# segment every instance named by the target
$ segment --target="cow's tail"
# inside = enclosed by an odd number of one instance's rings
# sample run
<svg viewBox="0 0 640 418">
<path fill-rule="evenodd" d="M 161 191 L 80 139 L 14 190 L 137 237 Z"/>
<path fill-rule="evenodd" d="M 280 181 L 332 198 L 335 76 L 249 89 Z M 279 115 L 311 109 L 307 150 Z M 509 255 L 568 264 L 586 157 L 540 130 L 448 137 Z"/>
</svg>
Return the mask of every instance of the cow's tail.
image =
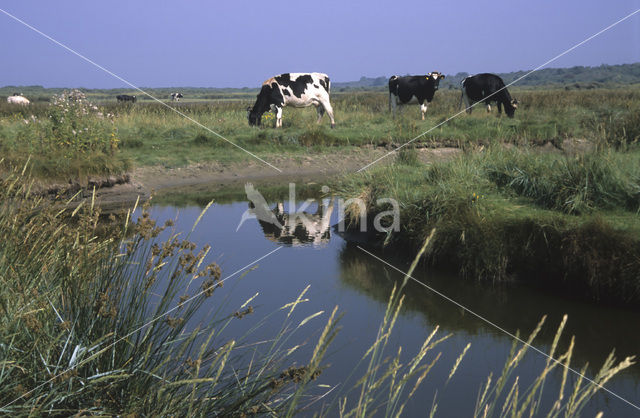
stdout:
<svg viewBox="0 0 640 418">
<path fill-rule="evenodd" d="M 389 80 L 389 111 L 392 111 L 392 95 L 397 95 L 398 85 L 398 76 L 394 75 L 392 75 Z"/>
</svg>

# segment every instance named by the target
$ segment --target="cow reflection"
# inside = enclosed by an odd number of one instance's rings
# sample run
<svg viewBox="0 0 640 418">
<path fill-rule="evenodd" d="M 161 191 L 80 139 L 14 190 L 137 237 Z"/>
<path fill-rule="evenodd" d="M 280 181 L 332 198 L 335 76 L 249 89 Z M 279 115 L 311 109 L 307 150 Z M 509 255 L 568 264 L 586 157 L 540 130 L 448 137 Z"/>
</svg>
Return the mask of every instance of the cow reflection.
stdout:
<svg viewBox="0 0 640 418">
<path fill-rule="evenodd" d="M 265 217 L 258 213 L 255 213 L 256 209 L 252 203 L 249 204 L 250 210 L 256 216 L 266 238 L 271 241 L 282 244 L 293 246 L 311 245 L 316 246 L 324 245 L 329 242 L 331 233 L 330 223 L 334 205 L 334 198 L 326 199 L 319 205 L 315 213 L 301 212 L 292 214 L 284 212 L 284 203 L 278 203 L 271 213 L 277 222 L 264 221 Z"/>
</svg>

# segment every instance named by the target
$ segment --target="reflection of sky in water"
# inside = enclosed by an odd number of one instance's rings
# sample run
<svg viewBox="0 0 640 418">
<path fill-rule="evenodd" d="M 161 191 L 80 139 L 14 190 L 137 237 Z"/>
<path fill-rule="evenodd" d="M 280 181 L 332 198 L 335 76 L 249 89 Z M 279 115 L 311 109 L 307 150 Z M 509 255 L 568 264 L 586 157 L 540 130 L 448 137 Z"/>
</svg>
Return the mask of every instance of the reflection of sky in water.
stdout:
<svg viewBox="0 0 640 418">
<path fill-rule="evenodd" d="M 230 313 L 238 310 L 240 305 L 257 292 L 259 296 L 252 301 L 255 313 L 233 323 L 235 328 L 227 330 L 228 335 L 240 335 L 254 325 L 257 320 L 294 300 L 308 284 L 310 288 L 305 296 L 310 301 L 298 306 L 296 324 L 305 317 L 321 310 L 326 313 L 295 333 L 290 345 L 307 343 L 296 358 L 300 365 L 307 359 L 331 310 L 336 304 L 345 315 L 340 322 L 342 329 L 324 361 L 332 366 L 324 371 L 317 383 L 354 385 L 355 381 L 345 382 L 351 371 L 374 340 L 391 288 L 400 275 L 346 242 L 331 231 L 331 239 L 323 246 L 284 246 L 277 252 L 258 263 L 258 268 L 243 277 L 237 276 L 227 281 L 223 289 L 218 289 L 197 321 L 209 321 L 224 299 Z M 452 333 L 452 337 L 436 348 L 428 361 L 441 351 L 442 356 L 406 410 L 407 416 L 425 416 L 437 390 L 438 416 L 471 416 L 480 385 L 490 373 L 499 374 L 511 346 L 510 338 L 417 284 L 410 284 L 406 291 L 405 309 L 396 326 L 388 355 L 395 353 L 400 344 L 406 357 L 418 350 L 426 336 L 439 324 L 441 336 Z M 570 315 L 565 337 L 575 333 L 577 346 L 573 366 L 578 369 L 587 361 L 599 367 L 611 346 L 616 346 L 620 358 L 634 353 L 640 342 L 640 314 L 603 308 L 542 294 L 534 289 L 519 287 L 504 289 L 461 280 L 453 276 L 428 274 L 421 270 L 414 275 L 435 288 L 511 332 L 521 329 L 527 336 L 544 313 L 549 315 L 546 328 L 535 345 L 546 351 L 564 312 Z M 242 215 L 248 208 L 247 202 L 211 206 L 189 238 L 200 246 L 211 244 L 212 250 L 206 262 L 219 261 L 224 277 L 278 247 L 278 243 L 265 238 L 264 231 L 255 219 L 249 219 L 236 231 Z M 167 218 L 176 219 L 176 231 L 190 231 L 202 208 L 191 206 L 182 208 L 154 206 L 151 210 L 152 217 L 162 223 Z M 639 368 L 635 367 L 608 384 L 608 388 L 635 403 L 640 399 Z M 634 409 L 609 395 L 600 395 L 593 400 L 584 414 L 591 415 L 602 409 L 611 416 L 629 416 Z M 530 352 L 518 371 L 522 388 L 544 366 L 545 360 L 541 355 Z M 282 312 L 253 332 L 251 342 L 267 339 L 279 330 L 284 316 Z M 456 375 L 448 385 L 444 383 L 453 363 L 469 341 L 472 345 Z M 556 395 L 560 374 L 558 369 L 545 387 L 545 393 Z M 405 271 L 408 267 L 408 262 L 386 254 L 381 257 Z M 333 212 L 332 223 L 337 222 L 337 213 Z"/>
</svg>

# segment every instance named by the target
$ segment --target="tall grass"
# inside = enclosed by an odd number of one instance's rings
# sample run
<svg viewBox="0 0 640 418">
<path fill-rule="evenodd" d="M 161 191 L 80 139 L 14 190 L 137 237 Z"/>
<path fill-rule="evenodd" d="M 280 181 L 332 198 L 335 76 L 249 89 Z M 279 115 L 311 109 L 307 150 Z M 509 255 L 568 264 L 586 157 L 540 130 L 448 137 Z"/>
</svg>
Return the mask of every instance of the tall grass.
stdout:
<svg viewBox="0 0 640 418">
<path fill-rule="evenodd" d="M 63 92 L 59 95 L 54 96 L 46 107 L 35 106 L 31 115 L 25 114 L 27 108 L 21 109 L 3 120 L 0 136 L 0 146 L 5 158 L 5 166 L 23 165 L 29 159 L 32 172 L 37 176 L 57 180 L 76 179 L 90 175 L 119 173 L 129 168 L 129 162 L 118 153 L 118 144 L 117 129 L 111 115 L 99 111 L 98 107 L 88 101 L 83 93 L 77 90 Z"/>
<path fill-rule="evenodd" d="M 91 414 L 96 415 L 209 415 L 240 416 L 260 414 L 294 416 L 316 408 L 321 416 L 366 416 L 378 412 L 385 416 L 399 416 L 439 357 L 431 351 L 448 337 L 436 337 L 436 328 L 406 365 L 401 363 L 401 349 L 394 348 L 391 336 L 403 302 L 402 287 L 392 291 L 376 340 L 362 358 L 368 361 L 367 370 L 350 392 L 337 393 L 333 401 L 321 406 L 328 394 L 310 394 L 311 384 L 322 372 L 328 348 L 338 332 L 339 312 L 334 308 L 314 345 L 310 359 L 299 366 L 292 355 L 302 346 L 295 339 L 295 332 L 323 313 L 316 312 L 300 320 L 295 315 L 307 288 L 292 302 L 259 319 L 252 305 L 256 294 L 237 307 L 225 303 L 220 289 L 226 279 L 217 264 L 206 262 L 210 247 L 199 248 L 179 232 L 172 230 L 172 221 L 158 226 L 143 206 L 141 216 L 131 224 L 131 211 L 119 218 L 112 216 L 107 227 L 92 199 L 73 209 L 61 203 L 54 205 L 30 194 L 31 185 L 19 171 L 0 178 L 0 280 L 0 412 L 14 416 Z M 578 378 L 568 402 L 561 402 L 558 410 L 576 414 L 599 387 L 589 384 L 583 387 Z M 281 329 L 265 343 L 255 344 L 250 335 L 267 321 L 282 321 Z M 602 383 L 632 363 L 630 358 L 616 365 L 610 358 L 595 382 Z M 209 304 L 216 299 L 214 315 L 201 322 L 196 319 L 205 303 Z M 252 321 L 248 332 L 234 337 L 229 331 L 239 321 Z M 499 397 L 490 394 L 481 398 L 480 409 L 492 407 Z M 525 409 L 529 406 L 512 397 L 504 407 Z M 450 379 L 460 365 L 467 347 L 452 367 Z M 353 391 L 360 393 L 355 404 L 347 399 Z M 425 243 L 412 268 L 427 247 Z M 538 397 L 542 389 L 532 392 Z"/>
<path fill-rule="evenodd" d="M 145 210 L 133 225 L 129 223 L 130 213 L 106 229 L 98 227 L 105 222 L 92 202 L 73 210 L 30 195 L 30 184 L 17 172 L 0 179 L 0 235 L 4 241 L 0 251 L 0 311 L 0 412 L 13 415 L 129 414 L 148 415 L 237 415 L 289 410 L 297 401 L 293 394 L 321 372 L 319 365 L 335 327 L 335 320 L 328 323 L 329 335 L 324 335 L 318 343 L 319 351 L 308 365 L 292 368 L 291 354 L 297 350 L 290 343 L 291 333 L 318 315 L 313 315 L 301 321 L 291 315 L 299 301 L 262 319 L 256 319 L 250 298 L 240 306 L 228 306 L 219 294 L 224 280 L 218 264 L 205 262 L 210 247 L 199 249 L 177 232 L 171 232 L 171 222 L 157 226 Z M 267 320 L 282 320 L 283 326 L 268 350 L 256 350 L 250 364 L 241 360 L 246 356 L 250 333 L 231 338 L 224 332 L 237 321 L 255 321 L 254 330 Z M 203 323 L 195 322 L 196 315 L 210 298 L 219 298 L 217 314 Z M 162 232 L 171 234 L 167 240 L 157 241 Z"/>
<path fill-rule="evenodd" d="M 500 375 L 494 377 L 491 373 L 479 390 L 474 411 L 474 417 L 508 416 L 519 417 L 528 416 L 569 417 L 578 416 L 592 397 L 617 373 L 635 364 L 635 357 L 628 357 L 617 363 L 612 351 L 592 380 L 586 377 L 586 366 L 577 373 L 571 363 L 575 344 L 572 337 L 566 352 L 560 355 L 556 354 L 568 318 L 565 314 L 556 332 L 550 347 L 544 367 L 530 382 L 524 382 L 514 375 L 519 372 L 519 367 L 528 352 L 534 350 L 534 342 L 546 319 L 542 319 L 526 340 L 521 340 L 518 332 Z M 382 321 L 374 341 L 363 357 L 363 361 L 368 361 L 365 373 L 349 392 L 356 392 L 356 399 L 349 403 L 348 395 L 338 395 L 338 411 L 340 417 L 362 417 L 373 416 L 398 417 L 402 415 L 408 402 L 440 359 L 441 353 L 434 353 L 451 335 L 437 336 L 439 330 L 437 326 L 429 334 L 416 354 L 410 357 L 406 364 L 401 363 L 402 346 L 391 351 L 389 345 L 396 321 L 404 300 L 403 291 L 419 261 L 431 243 L 436 231 L 432 230 L 420 249 L 401 283 L 393 286 Z M 448 384 L 460 369 L 466 367 L 461 365 L 472 345 L 468 343 L 451 366 L 450 371 L 441 390 L 446 390 Z M 556 368 L 562 369 L 559 389 L 554 395 L 545 390 L 545 384 Z M 432 418 L 438 412 L 437 391 L 428 415 Z M 535 355 L 543 355 L 539 349 Z"/>
<path fill-rule="evenodd" d="M 416 248 L 434 226 L 439 229 L 428 256 L 430 262 L 456 270 L 465 276 L 490 280 L 509 280 L 515 277 L 528 279 L 534 282 L 563 288 L 575 296 L 633 304 L 640 300 L 640 244 L 637 240 L 640 224 L 637 212 L 640 207 L 640 155 L 637 151 L 629 152 L 602 151 L 573 157 L 520 150 L 506 150 L 501 147 L 491 147 L 484 152 L 470 152 L 449 161 L 420 166 L 406 165 L 402 157 L 392 166 L 373 168 L 359 175 L 347 176 L 332 187 L 345 198 L 357 196 L 367 201 L 369 219 L 389 208 L 376 206 L 378 198 L 394 198 L 400 203 L 400 233 L 379 238 L 395 246 Z M 347 209 L 348 214 L 356 222 L 356 215 Z"/>
<path fill-rule="evenodd" d="M 518 195 L 529 198 L 542 207 L 576 214 L 590 212 L 596 209 L 613 209 L 620 208 L 631 211 L 640 210 L 640 170 L 638 152 L 628 154 L 605 150 L 605 151 L 570 157 L 533 156 L 526 152 L 500 152 L 484 157 L 489 165 L 486 169 L 488 178 L 500 187 L 513 191 Z"/>
</svg>

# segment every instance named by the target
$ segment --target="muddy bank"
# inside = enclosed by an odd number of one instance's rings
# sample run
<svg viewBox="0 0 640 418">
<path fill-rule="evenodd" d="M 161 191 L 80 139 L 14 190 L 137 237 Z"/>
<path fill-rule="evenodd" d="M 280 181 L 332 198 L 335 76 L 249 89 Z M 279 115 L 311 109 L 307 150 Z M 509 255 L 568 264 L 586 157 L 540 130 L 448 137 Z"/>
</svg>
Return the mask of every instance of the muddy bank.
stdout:
<svg viewBox="0 0 640 418">
<path fill-rule="evenodd" d="M 207 191 L 216 186 L 220 187 L 248 182 L 261 183 L 312 181 L 317 182 L 329 177 L 354 172 L 379 159 L 374 165 L 386 165 L 394 161 L 395 155 L 387 155 L 400 144 L 391 143 L 383 147 L 363 146 L 335 152 L 311 153 L 307 155 L 270 155 L 261 157 L 281 171 L 275 169 L 260 161 L 249 156 L 244 161 L 231 163 L 209 162 L 196 163 L 183 167 L 169 168 L 162 166 L 145 166 L 136 168 L 131 172 L 116 178 L 88 179 L 83 183 L 74 181 L 67 190 L 72 193 L 84 188 L 84 197 L 90 195 L 95 185 L 98 202 L 105 210 L 116 210 L 129 208 L 137 199 L 145 200 L 155 191 L 177 188 L 207 185 Z M 571 155 L 587 152 L 592 149 L 592 143 L 582 139 L 565 139 L 559 147 L 551 140 L 536 148 L 540 153 L 560 153 Z M 464 151 L 456 146 L 431 148 L 428 144 L 415 143 L 418 159 L 425 164 L 448 159 Z M 56 193 L 64 188 L 57 184 L 48 186 L 48 193 Z M 485 147 L 479 144 L 478 152 Z M 505 145 L 508 149 L 513 145 Z"/>
<path fill-rule="evenodd" d="M 221 187 L 248 182 L 258 183 L 265 182 L 275 182 L 320 181 L 326 178 L 356 171 L 390 152 L 383 148 L 359 148 L 340 153 L 331 153 L 313 154 L 304 156 L 292 155 L 265 158 L 265 160 L 277 167 L 279 171 L 251 157 L 246 161 L 230 163 L 208 162 L 193 164 L 185 167 L 169 168 L 158 166 L 150 166 L 140 167 L 128 174 L 129 181 L 122 184 L 115 184 L 110 187 L 102 187 L 97 190 L 97 200 L 104 210 L 128 209 L 137 199 L 146 200 L 152 192 L 203 185 L 207 185 L 209 190 L 216 186 Z M 449 158 L 463 151 L 456 148 L 422 148 L 418 150 L 419 159 L 425 164 Z M 376 163 L 382 165 L 391 163 L 395 158 L 392 154 Z M 91 186 L 86 192 L 91 193 Z"/>
</svg>

